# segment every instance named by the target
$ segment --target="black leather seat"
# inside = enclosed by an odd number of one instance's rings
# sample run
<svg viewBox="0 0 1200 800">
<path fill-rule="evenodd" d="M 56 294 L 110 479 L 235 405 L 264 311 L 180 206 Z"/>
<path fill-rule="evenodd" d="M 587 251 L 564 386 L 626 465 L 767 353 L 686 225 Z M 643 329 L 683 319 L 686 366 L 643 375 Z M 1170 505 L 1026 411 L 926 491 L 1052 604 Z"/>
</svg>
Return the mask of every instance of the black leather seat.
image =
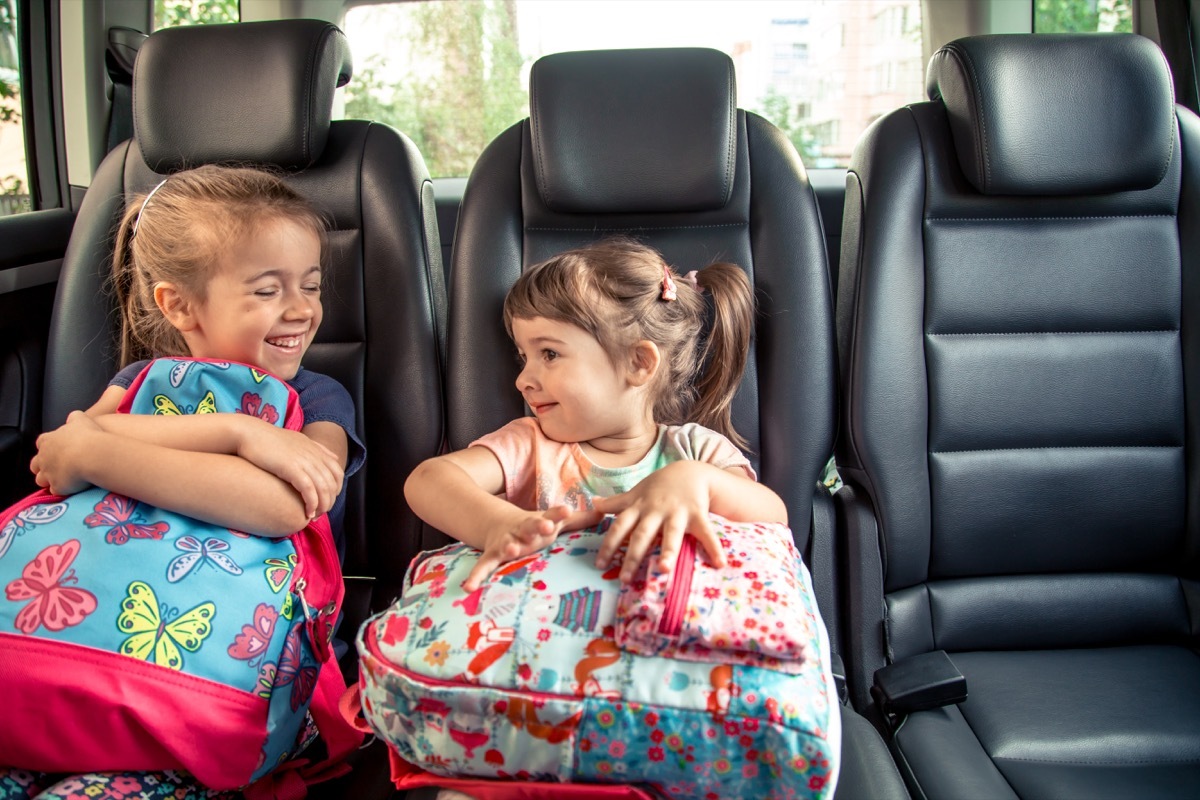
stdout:
<svg viewBox="0 0 1200 800">
<path fill-rule="evenodd" d="M 330 222 L 330 268 L 324 297 L 324 321 L 304 363 L 343 382 L 356 403 L 359 431 L 369 453 L 367 465 L 348 485 L 345 572 L 349 579 L 342 638 L 351 639 L 372 598 L 389 603 L 418 542 L 417 524 L 398 487 L 416 464 L 438 451 L 443 433 L 439 332 L 444 312 L 444 284 L 431 184 L 423 160 L 409 140 L 388 126 L 357 121 L 329 122 L 335 88 L 350 80 L 351 60 L 345 36 L 334 26 L 314 19 L 166 29 L 149 37 L 139 51 L 134 78 L 135 137 L 115 148 L 101 164 L 81 206 L 65 258 L 54 309 L 45 379 L 44 427 L 57 427 L 71 410 L 92 404 L 116 370 L 115 311 L 104 297 L 114 231 L 130 194 L 149 190 L 167 173 L 199 164 L 227 162 L 273 166 L 325 213 Z"/>
<path fill-rule="evenodd" d="M 698 49 L 576 52 L 547 56 L 534 64 L 531 79 L 531 117 L 502 132 L 481 155 L 465 189 L 452 255 L 447 400 L 448 442 L 456 450 L 525 412 L 514 382 L 518 370 L 501 318 L 502 298 L 524 268 L 561 251 L 615 233 L 631 235 L 657 247 L 678 270 L 697 269 L 719 259 L 744 266 L 758 292 L 760 314 L 743 383 L 733 405 L 734 426 L 749 440 L 752 460 L 762 479 L 784 497 L 801 551 L 807 546 L 817 478 L 833 447 L 835 378 L 833 327 L 826 254 L 815 198 L 794 148 L 778 130 L 755 114 L 736 109 L 733 63 L 720 52 Z M 907 796 L 879 734 L 849 711 L 839 798 Z M 431 534 L 428 545 L 442 544 L 441 534 Z"/>
<path fill-rule="evenodd" d="M 1196 425 L 1200 420 L 1200 120 L 1173 102 L 1169 68 L 1153 43 L 1135 35 L 966 37 L 941 48 L 928 67 L 929 100 L 878 119 L 857 146 L 848 178 L 837 313 L 844 402 L 837 460 L 851 490 L 839 494 L 850 556 L 849 664 L 855 705 L 867 707 L 873 669 L 942 649 L 967 679 L 966 702 L 908 714 L 894 733 L 893 748 L 915 794 L 931 798 L 1085 798 L 1200 796 L 1200 451 Z"/>
</svg>

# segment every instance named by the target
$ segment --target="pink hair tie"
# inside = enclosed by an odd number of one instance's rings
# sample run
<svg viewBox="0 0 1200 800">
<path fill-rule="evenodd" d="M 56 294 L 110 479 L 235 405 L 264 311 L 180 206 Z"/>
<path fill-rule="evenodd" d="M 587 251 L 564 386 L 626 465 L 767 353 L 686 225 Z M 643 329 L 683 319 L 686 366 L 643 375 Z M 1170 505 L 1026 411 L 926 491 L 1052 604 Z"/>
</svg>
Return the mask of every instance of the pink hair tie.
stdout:
<svg viewBox="0 0 1200 800">
<path fill-rule="evenodd" d="M 664 264 L 661 296 L 661 300 L 669 302 L 677 299 L 677 288 L 675 283 L 670 274 L 669 267 Z"/>
<path fill-rule="evenodd" d="M 690 284 L 692 288 L 699 292 L 704 292 L 704 287 L 700 286 L 698 282 L 698 272 L 695 270 L 690 270 L 682 279 L 684 282 Z"/>
</svg>

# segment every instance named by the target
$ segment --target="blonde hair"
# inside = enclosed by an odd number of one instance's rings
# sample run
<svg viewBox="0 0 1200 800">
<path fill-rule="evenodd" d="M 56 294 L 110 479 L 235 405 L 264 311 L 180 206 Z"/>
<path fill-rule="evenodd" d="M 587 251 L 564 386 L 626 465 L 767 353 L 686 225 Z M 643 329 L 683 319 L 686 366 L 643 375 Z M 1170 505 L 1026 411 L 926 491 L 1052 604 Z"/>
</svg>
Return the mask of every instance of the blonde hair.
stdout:
<svg viewBox="0 0 1200 800">
<path fill-rule="evenodd" d="M 650 386 L 655 421 L 672 425 L 693 421 L 719 432 L 743 448 L 747 444 L 732 426 L 731 404 L 746 364 L 755 311 L 753 291 L 744 270 L 731 263 L 713 263 L 697 272 L 695 286 L 672 270 L 656 249 L 619 236 L 559 254 L 526 270 L 506 295 L 504 306 L 504 325 L 511 338 L 513 320 L 540 317 L 577 326 L 595 338 L 614 363 L 621 363 L 636 342 L 647 339 L 658 347 L 664 368 L 659 370 Z M 675 285 L 675 300 L 663 300 L 663 274 L 668 273 Z M 711 330 L 705 323 L 711 313 Z"/>
<path fill-rule="evenodd" d="M 120 360 L 122 367 L 144 358 L 190 354 L 182 336 L 163 315 L 153 298 L 156 284 L 166 282 L 174 284 L 190 297 L 202 301 L 215 266 L 238 244 L 265 222 L 286 219 L 312 231 L 320 239 L 322 259 L 326 250 L 326 225 L 319 211 L 275 174 L 260 169 L 209 165 L 173 174 L 146 195 L 131 197 L 117 231 L 111 278 L 121 317 Z"/>
</svg>

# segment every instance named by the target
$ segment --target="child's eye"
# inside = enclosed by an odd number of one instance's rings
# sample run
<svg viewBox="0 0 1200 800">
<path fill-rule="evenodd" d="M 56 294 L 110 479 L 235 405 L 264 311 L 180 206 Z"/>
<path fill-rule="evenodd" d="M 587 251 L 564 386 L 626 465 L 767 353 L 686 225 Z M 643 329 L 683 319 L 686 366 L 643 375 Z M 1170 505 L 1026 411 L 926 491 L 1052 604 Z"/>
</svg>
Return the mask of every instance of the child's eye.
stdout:
<svg viewBox="0 0 1200 800">
<path fill-rule="evenodd" d="M 274 296 L 276 294 L 276 290 L 273 288 L 264 288 L 255 290 L 254 295 L 265 298 Z"/>
<path fill-rule="evenodd" d="M 526 362 L 526 358 L 523 352 L 518 352 L 515 354 L 515 358 L 519 366 L 524 367 Z"/>
<path fill-rule="evenodd" d="M 544 360 L 548 361 L 552 361 L 556 359 L 559 355 L 556 350 L 548 349 L 542 349 L 542 353 Z"/>
<path fill-rule="evenodd" d="M 304 291 L 310 293 L 319 293 L 321 289 L 320 284 L 312 284 L 302 287 Z"/>
</svg>

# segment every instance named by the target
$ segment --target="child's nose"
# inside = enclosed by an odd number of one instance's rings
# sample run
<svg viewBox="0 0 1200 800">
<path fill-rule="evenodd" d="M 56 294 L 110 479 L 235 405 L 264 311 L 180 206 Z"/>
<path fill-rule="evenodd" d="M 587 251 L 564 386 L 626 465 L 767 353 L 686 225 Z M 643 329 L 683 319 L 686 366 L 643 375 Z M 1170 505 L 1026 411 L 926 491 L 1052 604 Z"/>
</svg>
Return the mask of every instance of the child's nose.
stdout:
<svg viewBox="0 0 1200 800">
<path fill-rule="evenodd" d="M 522 368 L 517 377 L 515 383 L 517 389 L 522 392 L 526 390 L 534 387 L 534 379 L 529 365 L 527 362 Z"/>
<path fill-rule="evenodd" d="M 296 296 L 291 299 L 285 312 L 287 316 L 297 319 L 306 319 L 315 316 L 315 308 L 313 303 L 303 296 Z"/>
</svg>

